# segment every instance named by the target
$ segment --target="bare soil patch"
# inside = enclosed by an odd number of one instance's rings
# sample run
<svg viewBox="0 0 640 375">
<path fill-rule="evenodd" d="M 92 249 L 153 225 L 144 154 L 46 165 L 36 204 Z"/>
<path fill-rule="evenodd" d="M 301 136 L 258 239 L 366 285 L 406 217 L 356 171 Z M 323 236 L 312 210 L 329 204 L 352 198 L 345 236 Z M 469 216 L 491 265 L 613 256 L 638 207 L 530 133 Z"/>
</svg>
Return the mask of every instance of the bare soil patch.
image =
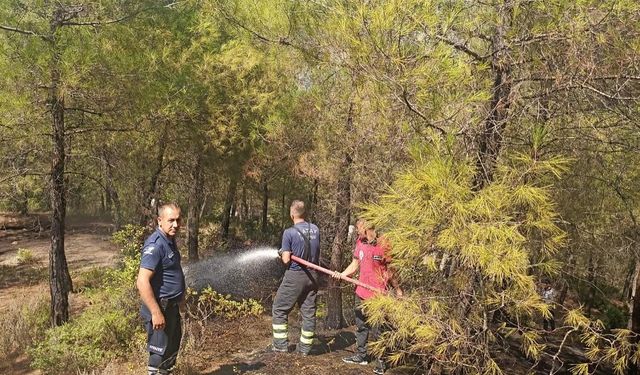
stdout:
<svg viewBox="0 0 640 375">
<path fill-rule="evenodd" d="M 319 327 L 317 341 L 308 357 L 295 353 L 295 343 L 298 339 L 299 319 L 294 313 L 290 320 L 290 353 L 274 353 L 269 350 L 271 339 L 271 318 L 267 315 L 256 318 L 245 318 L 227 322 L 213 322 L 207 328 L 207 335 L 198 345 L 196 350 L 190 347 L 180 360 L 188 364 L 196 373 L 210 375 L 255 374 L 283 374 L 288 375 L 315 374 L 368 375 L 373 373 L 374 365 L 349 365 L 342 362 L 342 358 L 353 354 L 355 347 L 355 337 L 352 329 L 338 330 L 329 330 Z M 391 375 L 412 373 L 405 368 L 395 368 L 386 372 Z"/>
</svg>

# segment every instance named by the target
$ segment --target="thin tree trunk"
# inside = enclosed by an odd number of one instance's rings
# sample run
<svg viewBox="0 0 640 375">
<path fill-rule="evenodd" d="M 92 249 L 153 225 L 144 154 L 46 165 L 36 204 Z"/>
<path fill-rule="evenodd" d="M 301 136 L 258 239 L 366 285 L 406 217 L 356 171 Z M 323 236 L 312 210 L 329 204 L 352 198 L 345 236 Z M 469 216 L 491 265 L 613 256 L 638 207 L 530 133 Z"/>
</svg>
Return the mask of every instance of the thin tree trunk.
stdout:
<svg viewBox="0 0 640 375">
<path fill-rule="evenodd" d="M 29 214 L 28 213 L 28 195 L 27 191 L 23 191 L 17 190 L 17 201 L 16 199 L 17 206 L 17 210 L 20 214 L 25 215 Z"/>
<path fill-rule="evenodd" d="M 156 158 L 150 181 L 148 188 L 143 197 L 141 212 L 139 223 L 141 225 L 147 225 L 151 224 L 156 212 L 152 212 L 151 201 L 157 194 L 157 187 L 159 178 L 164 166 L 164 157 L 167 145 L 168 125 L 165 121 L 162 131 L 158 140 L 158 149 L 156 153 Z"/>
<path fill-rule="evenodd" d="M 348 150 L 343 153 L 342 161 L 339 168 L 339 174 L 337 186 L 337 196 L 335 214 L 336 232 L 332 243 L 331 252 L 330 268 L 333 270 L 338 270 L 342 269 L 342 254 L 347 239 L 350 210 L 351 188 L 351 171 L 352 159 Z M 340 287 L 340 280 L 329 278 L 329 284 L 327 302 L 327 318 L 326 323 L 329 328 L 335 329 L 342 328 L 345 324 L 342 309 L 342 291 Z M 349 108 L 346 127 L 348 132 L 353 128 L 353 103 L 351 103 Z"/>
<path fill-rule="evenodd" d="M 261 233 L 266 234 L 268 230 L 268 212 L 269 192 L 267 179 L 264 176 L 262 179 L 262 205 L 261 228 Z"/>
<path fill-rule="evenodd" d="M 564 282 L 560 290 L 559 296 L 556 302 L 560 305 L 564 305 L 564 303 L 568 294 L 569 286 L 569 282 L 568 280 L 564 280 Z M 575 268 L 576 258 L 574 254 L 569 255 L 568 266 L 568 267 L 571 271 Z"/>
<path fill-rule="evenodd" d="M 593 254 L 590 254 L 588 262 L 588 274 L 587 278 L 589 291 L 588 290 L 588 295 L 585 308 L 587 316 L 591 317 L 591 311 L 593 304 L 596 292 L 596 272 L 597 272 L 595 263 L 593 258 Z"/>
<path fill-rule="evenodd" d="M 314 179 L 314 180 L 311 199 L 310 198 L 311 206 L 311 221 L 315 223 L 316 216 L 318 197 L 318 190 L 319 182 L 317 178 Z"/>
<path fill-rule="evenodd" d="M 104 175 L 105 183 L 104 181 L 106 201 L 108 202 L 106 207 L 107 211 L 111 216 L 115 225 L 115 230 L 119 230 L 122 224 L 121 213 L 121 207 L 118 194 L 115 185 L 113 175 L 113 168 L 107 152 L 104 149 L 102 155 L 104 166 Z"/>
<path fill-rule="evenodd" d="M 630 315 L 628 327 L 632 332 L 636 333 L 640 332 L 640 260 L 636 255 L 635 269 L 632 287 L 632 293 L 630 307 Z M 636 375 L 640 374 L 640 370 L 639 366 L 631 361 L 628 362 L 627 373 L 629 375 Z M 632 343 L 639 343 L 637 337 L 632 339 Z"/>
<path fill-rule="evenodd" d="M 188 221 L 187 225 L 188 229 L 188 234 L 187 243 L 189 260 L 194 261 L 199 259 L 199 211 L 202 199 L 203 176 L 202 165 L 202 152 L 199 152 L 195 163 L 192 175 L 192 184 L 190 190 L 188 213 Z"/>
<path fill-rule="evenodd" d="M 246 183 L 246 179 L 245 179 L 242 187 L 240 203 L 240 209 L 239 211 L 240 215 L 239 219 L 243 223 L 247 221 L 249 217 L 249 207 L 247 195 Z"/>
<path fill-rule="evenodd" d="M 475 179 L 475 184 L 478 191 L 493 180 L 496 162 L 501 150 L 504 131 L 507 125 L 509 110 L 511 103 L 512 81 L 511 73 L 512 63 L 509 56 L 509 52 L 504 40 L 513 12 L 511 1 L 505 1 L 498 9 L 501 21 L 498 25 L 492 41 L 492 50 L 497 52 L 492 55 L 491 66 L 494 78 L 493 77 L 492 97 L 489 114 L 485 121 L 483 130 L 478 139 L 479 150 L 477 162 L 477 173 Z"/>
<path fill-rule="evenodd" d="M 105 148 L 105 145 L 102 145 L 101 157 L 102 167 L 103 182 L 104 190 L 102 196 L 102 201 L 101 214 L 110 214 L 112 206 L 111 196 L 109 192 L 109 186 L 110 182 L 109 173 L 109 162 Z"/>
<path fill-rule="evenodd" d="M 60 65 L 61 55 L 58 48 L 56 37 L 56 32 L 63 22 L 65 15 L 63 9 L 58 8 L 54 13 L 51 25 L 51 37 L 50 41 L 53 53 L 50 67 L 51 83 L 48 95 L 48 101 L 52 117 L 53 146 L 51 176 L 51 245 L 49 257 L 50 290 L 51 296 L 51 325 L 59 326 L 67 322 L 69 318 L 68 294 L 72 289 L 72 283 L 68 269 L 64 246 L 65 232 L 66 198 L 64 175 L 65 165 L 65 147 L 64 96 L 60 89 L 61 81 Z"/>
<path fill-rule="evenodd" d="M 627 276 L 625 277 L 625 281 L 622 289 L 621 298 L 624 300 L 630 299 L 629 298 L 631 294 L 632 286 L 636 270 L 635 259 L 630 259 L 630 261 L 628 267 Z"/>
<path fill-rule="evenodd" d="M 284 230 L 287 215 L 286 202 L 285 203 L 286 197 L 286 183 L 287 182 L 283 183 L 281 199 L 281 231 Z"/>
<path fill-rule="evenodd" d="M 231 172 L 231 175 L 226 196 L 223 210 L 223 214 L 221 226 L 221 236 L 223 240 L 229 240 L 229 233 L 232 211 L 236 193 L 238 177 L 235 172 Z"/>
</svg>

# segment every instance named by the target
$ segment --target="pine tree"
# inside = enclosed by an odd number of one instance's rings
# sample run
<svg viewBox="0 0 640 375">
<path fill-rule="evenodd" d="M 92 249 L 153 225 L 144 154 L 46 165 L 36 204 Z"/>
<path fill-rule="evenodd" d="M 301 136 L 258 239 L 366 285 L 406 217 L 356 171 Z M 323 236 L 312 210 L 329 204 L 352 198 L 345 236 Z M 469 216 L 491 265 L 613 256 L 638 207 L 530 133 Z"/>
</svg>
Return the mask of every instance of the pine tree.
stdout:
<svg viewBox="0 0 640 375">
<path fill-rule="evenodd" d="M 431 145 L 416 146 L 413 150 L 414 165 L 400 174 L 378 203 L 366 205 L 365 216 L 385 230 L 385 236 L 390 241 L 394 268 L 404 288 L 409 291 L 408 297 L 399 300 L 389 296 L 381 296 L 365 304 L 372 323 L 389 325 L 392 329 L 384 333 L 374 349 L 378 355 L 389 349 L 391 363 L 399 363 L 416 356 L 425 369 L 439 368 L 455 373 L 503 373 L 493 348 L 496 342 L 516 332 L 521 336 L 524 354 L 535 360 L 540 357 L 543 349 L 539 335 L 530 322 L 536 314 L 549 315 L 548 307 L 536 292 L 536 283 L 541 275 L 553 274 L 559 268 L 553 257 L 565 243 L 565 234 L 558 226 L 558 219 L 547 183 L 549 178 L 558 176 L 566 167 L 566 161 L 560 158 L 537 161 L 524 154 L 514 154 L 497 167 L 494 180 L 478 191 L 475 187 L 476 166 L 473 159 L 461 156 L 454 149 L 455 143 L 435 142 Z"/>
</svg>

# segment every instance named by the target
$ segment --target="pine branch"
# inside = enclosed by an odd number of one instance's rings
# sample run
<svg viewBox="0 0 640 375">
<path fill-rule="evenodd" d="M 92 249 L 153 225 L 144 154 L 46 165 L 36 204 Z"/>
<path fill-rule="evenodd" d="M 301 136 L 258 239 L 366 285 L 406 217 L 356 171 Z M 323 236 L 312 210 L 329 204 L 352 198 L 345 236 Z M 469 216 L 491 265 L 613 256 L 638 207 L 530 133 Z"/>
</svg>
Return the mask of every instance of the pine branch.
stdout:
<svg viewBox="0 0 640 375">
<path fill-rule="evenodd" d="M 402 91 L 401 99 L 405 104 L 409 110 L 417 115 L 422 119 L 427 122 L 427 126 L 434 129 L 438 130 L 442 135 L 446 135 L 446 131 L 440 127 L 431 123 L 426 116 L 416 109 L 413 105 L 409 100 L 407 91 L 403 87 L 403 93 Z"/>
<path fill-rule="evenodd" d="M 137 129 L 135 128 L 111 128 L 105 127 L 107 128 L 102 128 L 80 129 L 71 129 L 66 131 L 64 135 L 79 134 L 91 132 L 125 132 L 134 131 Z"/>
<path fill-rule="evenodd" d="M 43 35 L 30 30 L 25 30 L 14 27 L 7 26 L 3 25 L 0 25 L 0 30 L 3 30 L 18 33 L 25 35 L 41 37 L 42 38 L 47 38 Z"/>
<path fill-rule="evenodd" d="M 78 111 L 84 113 L 91 114 L 99 116 L 103 116 L 104 113 L 81 108 L 71 107 L 65 107 L 64 110 L 71 111 Z"/>
<path fill-rule="evenodd" d="M 21 172 L 23 173 L 18 173 L 7 176 L 4 177 L 0 179 L 0 184 L 17 177 L 32 176 L 48 176 L 51 174 L 47 173 L 43 173 L 31 172 L 27 173 Z"/>
<path fill-rule="evenodd" d="M 95 21 L 79 22 L 75 22 L 65 21 L 60 24 L 63 26 L 91 26 L 95 27 L 108 25 L 117 23 L 131 19 L 142 13 L 152 10 L 156 9 L 165 8 L 171 8 L 180 2 L 179 1 L 175 1 L 166 5 L 158 6 L 154 6 L 140 9 L 130 14 L 128 14 L 119 18 L 105 21 Z"/>
<path fill-rule="evenodd" d="M 470 56 L 475 60 L 481 62 L 485 62 L 486 58 L 474 51 L 461 42 L 452 40 L 448 38 L 443 35 L 436 34 L 435 37 L 439 40 Z"/>
<path fill-rule="evenodd" d="M 103 183 L 98 179 L 82 172 L 76 171 L 65 171 L 65 175 L 76 175 L 92 181 L 102 188 L 102 189 L 106 191 L 107 190 Z"/>
<path fill-rule="evenodd" d="M 243 23 L 231 14 L 223 7 L 219 7 L 217 8 L 225 19 L 233 25 L 247 32 L 262 42 L 287 46 L 295 49 L 301 52 L 305 55 L 312 58 L 317 61 L 322 61 L 321 57 L 317 53 L 313 52 L 308 48 L 295 44 L 290 41 L 291 27 L 289 28 L 287 36 L 276 39 L 271 38 L 259 33 Z"/>
</svg>

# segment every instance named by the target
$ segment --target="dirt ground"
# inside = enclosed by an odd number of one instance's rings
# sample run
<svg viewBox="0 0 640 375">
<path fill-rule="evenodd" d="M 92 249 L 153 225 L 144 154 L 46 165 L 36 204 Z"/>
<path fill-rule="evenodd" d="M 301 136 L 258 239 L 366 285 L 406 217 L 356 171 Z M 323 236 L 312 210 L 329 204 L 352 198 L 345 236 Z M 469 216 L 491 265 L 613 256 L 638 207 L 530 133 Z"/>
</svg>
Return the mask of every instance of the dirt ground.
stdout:
<svg viewBox="0 0 640 375">
<path fill-rule="evenodd" d="M 0 276 L 0 312 L 11 304 L 27 296 L 34 296 L 40 293 L 48 293 L 47 277 L 48 257 L 50 241 L 48 232 L 35 232 L 27 230 L 11 229 L 8 230 L 0 230 L 0 268 L 2 272 Z M 117 255 L 117 250 L 111 242 L 110 225 L 90 221 L 71 226 L 65 236 L 65 253 L 71 275 L 95 267 L 106 267 L 114 265 Z M 18 249 L 26 249 L 34 256 L 35 260 L 34 264 L 24 265 L 18 265 Z M 75 296 L 71 295 L 71 300 Z"/>
<path fill-rule="evenodd" d="M 342 362 L 341 358 L 353 354 L 355 339 L 352 329 L 333 331 L 319 327 L 317 340 L 310 354 L 304 357 L 294 352 L 295 344 L 290 345 L 290 353 L 273 353 L 268 350 L 271 339 L 271 320 L 267 315 L 259 318 L 248 318 L 217 325 L 210 337 L 198 344 L 200 348 L 212 348 L 213 350 L 202 350 L 193 355 L 190 349 L 187 355 L 198 356 L 196 360 L 189 358 L 181 358 L 190 364 L 194 363 L 193 369 L 197 374 L 218 375 L 247 374 L 259 375 L 264 374 L 338 374 L 351 375 L 372 374 L 374 366 L 349 365 Z M 299 317 L 294 313 L 290 320 L 290 337 L 292 344 L 298 339 L 296 332 L 299 332 Z M 409 369 L 390 369 L 387 374 L 410 374 Z"/>
</svg>

